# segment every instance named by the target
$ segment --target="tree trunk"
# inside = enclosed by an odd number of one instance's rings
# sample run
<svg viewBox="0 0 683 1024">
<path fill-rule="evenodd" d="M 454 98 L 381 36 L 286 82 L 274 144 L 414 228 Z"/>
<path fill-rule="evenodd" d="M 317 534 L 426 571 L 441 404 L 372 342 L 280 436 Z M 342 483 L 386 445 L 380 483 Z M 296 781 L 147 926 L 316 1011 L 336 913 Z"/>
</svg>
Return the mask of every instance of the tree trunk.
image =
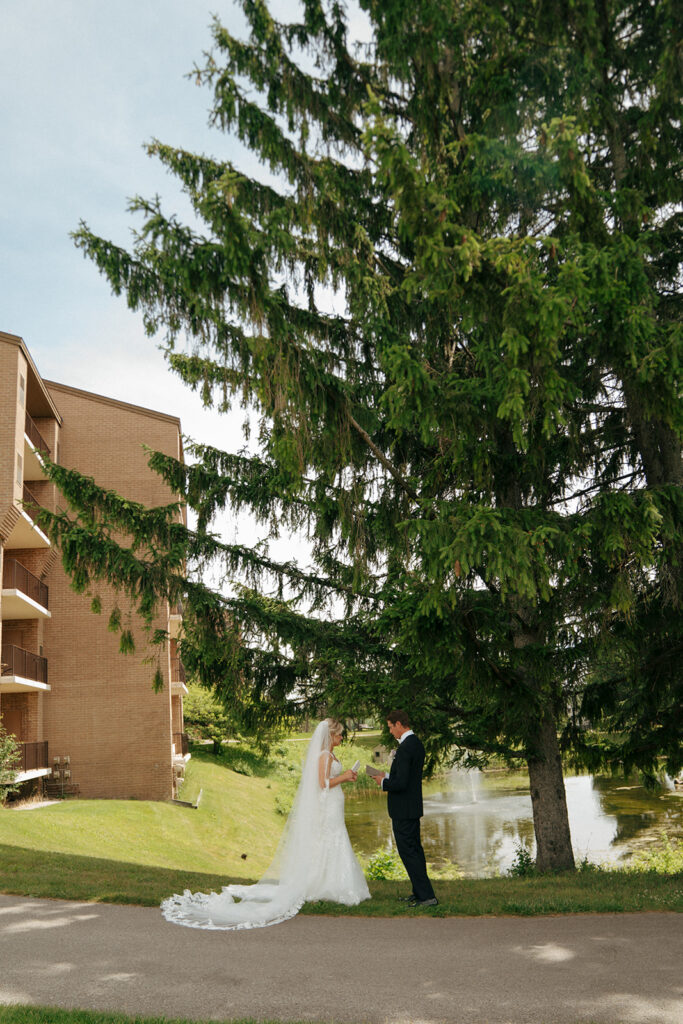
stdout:
<svg viewBox="0 0 683 1024">
<path fill-rule="evenodd" d="M 683 463 L 681 457 L 681 442 L 675 430 L 660 418 L 656 417 L 649 418 L 645 410 L 643 400 L 636 385 L 625 378 L 623 384 L 627 410 L 637 447 L 640 453 L 648 487 L 652 488 L 668 484 L 683 485 Z"/>
<path fill-rule="evenodd" d="M 575 866 L 568 817 L 562 766 L 554 718 L 548 711 L 540 725 L 538 740 L 538 756 L 528 761 L 529 777 L 537 851 L 536 866 L 539 871 L 550 871 L 573 870 Z"/>
<path fill-rule="evenodd" d="M 573 870 L 575 866 L 568 817 L 562 765 L 557 736 L 556 720 L 550 705 L 546 704 L 528 748 L 534 755 L 527 758 L 537 852 L 536 866 L 539 871 Z M 519 597 L 510 599 L 510 606 L 513 616 L 511 627 L 514 647 L 522 652 L 544 643 L 545 639 L 538 617 L 538 612 L 532 603 Z M 520 495 L 513 493 L 518 484 L 513 482 L 505 496 L 508 506 L 521 507 Z M 540 692 L 541 680 L 534 680 L 533 669 L 528 666 L 528 683 Z"/>
</svg>

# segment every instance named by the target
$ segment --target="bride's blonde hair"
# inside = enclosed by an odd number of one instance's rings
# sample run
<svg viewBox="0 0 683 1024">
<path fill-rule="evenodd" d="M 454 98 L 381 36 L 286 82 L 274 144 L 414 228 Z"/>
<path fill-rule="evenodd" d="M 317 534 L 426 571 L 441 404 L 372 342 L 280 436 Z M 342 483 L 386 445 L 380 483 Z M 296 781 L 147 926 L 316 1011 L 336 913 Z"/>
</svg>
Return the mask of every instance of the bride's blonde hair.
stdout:
<svg viewBox="0 0 683 1024">
<path fill-rule="evenodd" d="M 330 736 L 339 735 L 343 734 L 344 728 L 343 723 L 339 720 L 335 718 L 327 718 L 326 720 Z"/>
</svg>

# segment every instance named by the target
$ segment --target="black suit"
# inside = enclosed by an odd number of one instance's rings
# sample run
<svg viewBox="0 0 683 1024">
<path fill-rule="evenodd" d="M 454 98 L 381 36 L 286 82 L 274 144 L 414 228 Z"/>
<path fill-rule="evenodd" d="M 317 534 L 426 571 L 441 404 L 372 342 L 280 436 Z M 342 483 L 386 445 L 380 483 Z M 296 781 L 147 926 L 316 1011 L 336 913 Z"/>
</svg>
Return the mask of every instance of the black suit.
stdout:
<svg viewBox="0 0 683 1024">
<path fill-rule="evenodd" d="M 382 787 L 388 794 L 388 812 L 391 819 L 397 849 L 412 884 L 415 897 L 420 901 L 434 898 L 434 892 L 427 874 L 425 857 L 420 838 L 420 819 L 423 813 L 422 790 L 422 771 L 425 757 L 424 744 L 412 733 L 399 743 L 388 777 L 383 780 Z"/>
</svg>

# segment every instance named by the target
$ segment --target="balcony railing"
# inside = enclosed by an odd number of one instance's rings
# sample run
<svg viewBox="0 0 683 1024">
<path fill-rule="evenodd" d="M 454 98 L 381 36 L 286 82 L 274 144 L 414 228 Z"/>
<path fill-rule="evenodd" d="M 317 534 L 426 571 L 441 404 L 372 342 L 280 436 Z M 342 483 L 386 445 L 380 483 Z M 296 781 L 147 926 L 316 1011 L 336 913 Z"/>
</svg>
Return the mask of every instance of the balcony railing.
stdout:
<svg viewBox="0 0 683 1024">
<path fill-rule="evenodd" d="M 45 454 L 50 455 L 50 449 L 47 443 L 42 436 L 31 416 L 27 411 L 25 418 L 25 433 L 31 442 L 38 451 Z"/>
<path fill-rule="evenodd" d="M 48 741 L 39 741 L 41 742 L 20 743 L 20 750 L 21 760 L 18 766 L 20 772 L 26 772 L 49 767 L 48 754 Z"/>
<path fill-rule="evenodd" d="M 32 520 L 36 520 L 40 503 L 24 482 L 23 489 L 23 509 Z"/>
<path fill-rule="evenodd" d="M 184 666 L 181 660 L 176 657 L 171 657 L 171 683 L 177 682 L 186 683 L 186 675 Z"/>
<path fill-rule="evenodd" d="M 10 644 L 2 644 L 0 656 L 1 666 L 0 675 L 21 677 L 47 685 L 48 679 L 47 659 Z"/>
<path fill-rule="evenodd" d="M 16 559 L 12 558 L 5 558 L 3 568 L 2 585 L 3 589 L 11 589 L 20 591 L 46 609 L 48 608 L 48 587 Z"/>
<path fill-rule="evenodd" d="M 173 733 L 173 741 L 175 748 L 175 754 L 185 756 L 189 751 L 189 741 L 187 733 Z"/>
</svg>

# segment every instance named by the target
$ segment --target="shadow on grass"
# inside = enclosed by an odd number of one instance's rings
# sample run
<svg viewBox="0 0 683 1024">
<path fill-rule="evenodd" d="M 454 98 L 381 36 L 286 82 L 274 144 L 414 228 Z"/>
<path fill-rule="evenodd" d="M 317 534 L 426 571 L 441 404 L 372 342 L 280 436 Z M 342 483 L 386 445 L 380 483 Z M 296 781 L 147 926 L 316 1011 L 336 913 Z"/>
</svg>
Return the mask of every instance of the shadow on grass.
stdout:
<svg viewBox="0 0 683 1024">
<path fill-rule="evenodd" d="M 210 747 L 196 744 L 191 744 L 190 748 L 193 758 L 204 763 L 210 763 L 233 771 L 246 776 L 262 778 L 271 775 L 276 762 L 271 754 L 265 754 L 245 745 L 224 745 L 219 753 L 214 753 Z"/>
<path fill-rule="evenodd" d="M 232 882 L 249 884 L 253 879 L 237 878 L 198 872 L 189 872 L 100 858 L 29 849 L 0 843 L 0 891 L 10 894 L 84 901 L 158 906 L 164 898 L 187 888 L 193 891 L 220 891 L 221 887 Z"/>
</svg>

